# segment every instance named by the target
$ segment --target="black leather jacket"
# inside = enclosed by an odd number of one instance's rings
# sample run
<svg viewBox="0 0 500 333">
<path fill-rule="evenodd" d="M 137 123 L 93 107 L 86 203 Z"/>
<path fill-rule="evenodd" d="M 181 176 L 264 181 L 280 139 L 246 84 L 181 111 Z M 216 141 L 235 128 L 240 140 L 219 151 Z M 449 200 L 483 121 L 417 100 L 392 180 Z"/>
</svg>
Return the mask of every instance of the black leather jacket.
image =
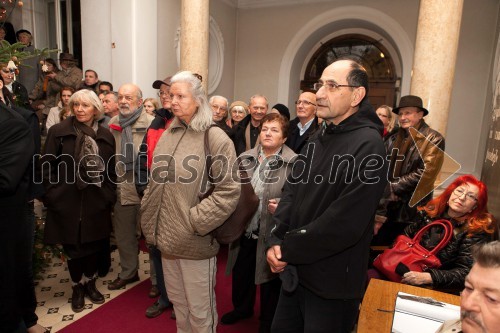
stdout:
<svg viewBox="0 0 500 333">
<path fill-rule="evenodd" d="M 448 219 L 454 225 L 454 234 L 448 245 L 443 248 L 437 255 L 442 264 L 441 268 L 428 270 L 432 278 L 434 289 L 450 292 L 458 293 L 463 290 L 465 278 L 469 272 L 473 264 L 472 249 L 474 245 L 488 242 L 493 240 L 494 236 L 485 232 L 475 233 L 469 236 L 466 224 L 461 226 L 459 222 L 443 214 L 439 217 L 431 218 L 423 211 L 419 211 L 415 221 L 404 229 L 404 234 L 412 238 L 421 228 L 435 220 L 442 219 Z M 422 245 L 429 249 L 437 245 L 438 239 L 435 241 L 432 236 L 433 230 L 422 237 Z"/>
</svg>

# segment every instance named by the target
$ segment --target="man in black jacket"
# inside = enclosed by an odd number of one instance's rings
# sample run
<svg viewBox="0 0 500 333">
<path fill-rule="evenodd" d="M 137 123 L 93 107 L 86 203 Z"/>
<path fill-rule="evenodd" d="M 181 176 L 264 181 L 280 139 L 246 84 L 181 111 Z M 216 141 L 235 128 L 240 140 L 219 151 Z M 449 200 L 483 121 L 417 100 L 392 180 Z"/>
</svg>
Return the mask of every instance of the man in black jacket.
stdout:
<svg viewBox="0 0 500 333">
<path fill-rule="evenodd" d="M 285 144 L 296 153 L 300 153 L 302 149 L 306 144 L 311 136 L 318 128 L 318 119 L 316 116 L 316 95 L 311 92 L 303 92 L 295 103 L 296 105 L 297 117 L 290 122 L 290 133 Z"/>
<path fill-rule="evenodd" d="M 373 219 L 377 205 L 386 184 L 385 150 L 382 139 L 383 126 L 367 99 L 368 77 L 364 68 L 354 61 L 345 59 L 336 61 L 325 69 L 319 82 L 315 85 L 318 106 L 317 115 L 325 120 L 325 124 L 303 149 L 303 153 L 284 188 L 284 192 L 274 216 L 276 224 L 271 233 L 268 243 L 267 259 L 273 272 L 278 272 L 283 282 L 282 289 L 271 332 L 350 332 L 356 320 L 359 306 L 365 287 L 370 243 L 373 233 Z"/>
<path fill-rule="evenodd" d="M 38 318 L 35 313 L 36 303 L 31 263 L 33 235 L 32 205 L 29 201 L 32 197 L 32 162 L 35 151 L 35 145 L 30 126 L 26 120 L 18 113 L 0 103 L 0 229 L 0 275 L 2 279 L 0 286 L 0 332 L 21 332 L 35 325 Z"/>
</svg>

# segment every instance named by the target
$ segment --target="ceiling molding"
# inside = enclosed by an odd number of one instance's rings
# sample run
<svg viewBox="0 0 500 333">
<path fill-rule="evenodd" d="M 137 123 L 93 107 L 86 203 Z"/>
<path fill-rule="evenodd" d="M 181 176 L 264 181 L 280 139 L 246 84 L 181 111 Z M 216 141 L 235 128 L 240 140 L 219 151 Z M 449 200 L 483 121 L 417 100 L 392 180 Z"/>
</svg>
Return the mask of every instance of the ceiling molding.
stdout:
<svg viewBox="0 0 500 333">
<path fill-rule="evenodd" d="M 333 0 L 236 0 L 238 9 L 250 9 L 270 7 L 288 6 L 301 5 L 316 3 L 326 2 L 330 2 Z"/>
</svg>

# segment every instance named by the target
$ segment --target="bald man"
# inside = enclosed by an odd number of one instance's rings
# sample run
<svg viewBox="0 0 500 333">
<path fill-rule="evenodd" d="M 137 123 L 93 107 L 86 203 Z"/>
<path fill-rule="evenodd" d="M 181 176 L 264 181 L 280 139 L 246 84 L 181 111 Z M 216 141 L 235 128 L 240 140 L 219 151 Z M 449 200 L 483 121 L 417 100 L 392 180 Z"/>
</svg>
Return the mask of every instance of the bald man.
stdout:
<svg viewBox="0 0 500 333">
<path fill-rule="evenodd" d="M 139 148 L 146 132 L 154 117 L 143 111 L 143 105 L 142 92 L 137 85 L 129 83 L 121 86 L 118 91 L 118 103 L 119 113 L 110 120 L 109 127 L 116 141 L 116 167 L 118 178 L 118 197 L 114 209 L 114 230 L 117 246 L 119 251 L 121 271 L 116 279 L 107 285 L 109 290 L 121 289 L 125 285 L 139 280 L 138 273 L 139 264 L 138 259 L 137 219 L 140 206 L 140 199 L 136 190 L 134 179 L 134 163 L 138 155 Z"/>
<path fill-rule="evenodd" d="M 295 101 L 297 117 L 290 122 L 290 133 L 285 144 L 292 149 L 295 153 L 299 153 L 308 141 L 310 136 L 318 129 L 318 119 L 316 116 L 316 110 L 317 106 L 316 101 L 316 95 L 311 92 L 305 92 L 301 94 L 296 102 Z"/>
</svg>

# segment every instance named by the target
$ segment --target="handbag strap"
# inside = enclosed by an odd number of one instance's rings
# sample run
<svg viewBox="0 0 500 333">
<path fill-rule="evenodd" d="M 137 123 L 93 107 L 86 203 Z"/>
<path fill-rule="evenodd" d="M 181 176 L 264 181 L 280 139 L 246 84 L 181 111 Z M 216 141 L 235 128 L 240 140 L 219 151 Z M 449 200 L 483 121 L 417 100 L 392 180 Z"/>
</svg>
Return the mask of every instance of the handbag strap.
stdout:
<svg viewBox="0 0 500 333">
<path fill-rule="evenodd" d="M 420 244 L 421 239 L 423 235 L 427 232 L 433 227 L 438 226 L 442 226 L 445 232 L 444 236 L 443 236 L 438 244 L 430 251 L 430 255 L 434 255 L 446 246 L 450 240 L 452 236 L 453 232 L 453 227 L 450 221 L 445 219 L 442 219 L 431 222 L 419 230 L 415 236 L 414 235 L 413 242 L 416 244 Z"/>
<path fill-rule="evenodd" d="M 210 151 L 209 140 L 209 131 L 212 126 L 211 126 L 205 131 L 204 136 L 204 148 L 206 163 L 205 163 L 208 180 L 209 182 L 213 183 L 213 179 L 211 174 L 212 160 L 212 156 Z"/>
</svg>

